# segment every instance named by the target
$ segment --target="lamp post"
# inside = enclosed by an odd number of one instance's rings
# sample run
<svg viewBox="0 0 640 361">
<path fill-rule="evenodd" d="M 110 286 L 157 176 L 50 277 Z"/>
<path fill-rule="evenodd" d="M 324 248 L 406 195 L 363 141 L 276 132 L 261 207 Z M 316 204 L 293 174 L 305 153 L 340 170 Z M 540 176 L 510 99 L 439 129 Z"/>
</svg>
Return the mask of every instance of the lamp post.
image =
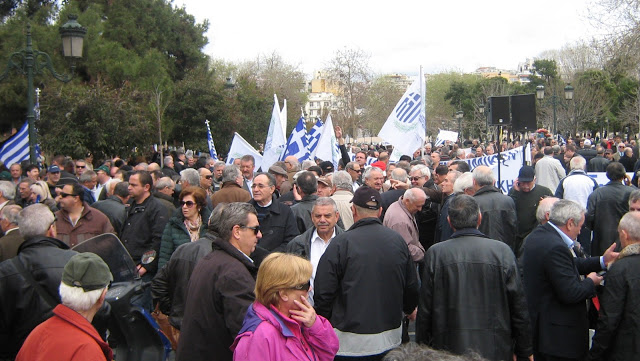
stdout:
<svg viewBox="0 0 640 361">
<path fill-rule="evenodd" d="M 562 102 L 560 98 L 556 93 L 554 88 L 554 94 L 550 96 L 549 101 L 551 102 L 553 110 L 553 132 L 554 136 L 557 135 L 557 104 L 561 105 L 566 108 L 566 105 Z M 564 88 L 564 97 L 566 101 L 572 101 L 573 99 L 574 88 L 569 84 Z M 543 101 L 545 96 L 545 88 L 542 84 L 536 87 L 536 96 L 538 100 Z"/>
<path fill-rule="evenodd" d="M 59 30 L 62 39 L 63 53 L 64 57 L 71 60 L 71 75 L 63 75 L 56 72 L 53 67 L 50 56 L 46 53 L 33 49 L 32 45 L 31 28 L 30 24 L 27 25 L 26 48 L 11 54 L 5 69 L 0 75 L 0 81 L 2 81 L 10 75 L 11 70 L 15 70 L 16 73 L 27 76 L 27 117 L 29 132 L 30 162 L 35 165 L 36 159 L 35 147 L 37 143 L 36 139 L 34 122 L 35 118 L 34 109 L 34 75 L 43 74 L 44 70 L 48 70 L 54 78 L 66 83 L 73 79 L 75 75 L 75 61 L 82 57 L 83 39 L 87 30 L 77 22 L 77 16 L 73 15 L 69 15 L 69 20 Z"/>
<path fill-rule="evenodd" d="M 462 140 L 461 123 L 464 116 L 464 112 L 461 110 L 459 111 L 457 111 L 455 115 L 458 123 L 458 134 L 460 141 L 461 146 L 463 142 Z"/>
</svg>

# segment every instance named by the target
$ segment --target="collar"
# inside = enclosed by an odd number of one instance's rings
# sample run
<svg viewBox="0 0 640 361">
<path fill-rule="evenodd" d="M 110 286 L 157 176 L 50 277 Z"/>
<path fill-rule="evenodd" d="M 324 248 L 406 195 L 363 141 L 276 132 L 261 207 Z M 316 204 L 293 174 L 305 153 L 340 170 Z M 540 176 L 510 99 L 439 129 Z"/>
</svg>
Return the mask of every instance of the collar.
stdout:
<svg viewBox="0 0 640 361">
<path fill-rule="evenodd" d="M 586 175 L 586 172 L 584 170 L 578 169 L 573 169 L 575 170 L 571 170 L 570 175 L 577 174 Z"/>
<path fill-rule="evenodd" d="M 17 226 L 15 227 L 10 229 L 5 232 L 5 235 L 7 235 L 11 232 L 18 230 L 20 228 Z"/>
<path fill-rule="evenodd" d="M 640 243 L 634 243 L 629 245 L 622 250 L 617 258 L 617 260 L 621 259 L 625 257 L 635 255 L 639 255 L 640 253 Z M 611 267 L 609 264 L 609 268 Z"/>
<path fill-rule="evenodd" d="M 556 230 L 561 237 L 566 246 L 570 248 L 573 247 L 574 241 L 569 238 L 565 233 L 560 230 L 557 226 L 550 222 L 547 222 L 547 224 L 548 224 Z"/>
<path fill-rule="evenodd" d="M 273 202 L 273 195 L 272 197 L 268 204 L 264 206 L 261 205 L 257 202 L 255 202 L 255 205 L 261 208 L 267 208 L 271 206 Z"/>
<path fill-rule="evenodd" d="M 317 229 L 314 225 L 313 229 L 314 229 L 311 240 L 311 243 L 315 242 L 316 239 L 320 239 L 324 244 L 324 240 L 319 236 L 317 232 Z M 336 235 L 336 227 L 334 226 L 332 234 L 329 240 L 329 243 Z"/>
<path fill-rule="evenodd" d="M 466 228 L 458 230 L 451 235 L 450 238 L 456 238 L 470 236 L 475 236 L 479 237 L 488 238 L 487 236 L 477 229 L 475 228 Z"/>
</svg>

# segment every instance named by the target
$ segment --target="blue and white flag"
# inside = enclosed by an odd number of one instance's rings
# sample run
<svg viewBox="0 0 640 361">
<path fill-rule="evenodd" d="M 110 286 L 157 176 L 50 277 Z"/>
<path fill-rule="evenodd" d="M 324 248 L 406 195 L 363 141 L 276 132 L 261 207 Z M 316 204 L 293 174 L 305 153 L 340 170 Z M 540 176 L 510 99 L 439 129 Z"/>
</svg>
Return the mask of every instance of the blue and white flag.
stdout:
<svg viewBox="0 0 640 361">
<path fill-rule="evenodd" d="M 19 131 L 7 140 L 0 149 L 0 159 L 7 167 L 14 163 L 19 163 L 22 161 L 29 159 L 29 145 L 28 122 L 25 122 Z"/>
<path fill-rule="evenodd" d="M 282 131 L 286 139 L 287 119 L 287 101 L 285 98 L 282 110 L 280 112 L 280 120 L 282 124 Z"/>
<path fill-rule="evenodd" d="M 314 156 L 321 159 L 324 161 L 329 161 L 333 163 L 334 169 L 338 169 L 338 163 L 341 157 L 340 156 L 339 144 L 336 138 L 334 128 L 332 124 L 332 120 L 330 115 L 328 115 L 323 127 L 322 133 L 318 141 L 316 151 Z"/>
<path fill-rule="evenodd" d="M 424 103 L 425 95 L 424 79 L 421 68 L 419 78 L 413 82 L 406 91 L 389 116 L 378 135 L 386 141 L 393 144 L 394 148 L 407 155 L 412 155 L 415 150 L 423 146 L 426 132 L 425 107 Z"/>
<path fill-rule="evenodd" d="M 297 158 L 300 162 L 309 158 L 309 154 L 307 150 L 307 144 L 306 130 L 304 121 L 304 117 L 301 116 L 298 121 L 295 128 L 292 131 L 287 141 L 287 145 L 285 151 L 282 155 L 281 160 L 283 160 L 288 156 L 293 156 Z"/>
<path fill-rule="evenodd" d="M 210 124 L 208 120 L 204 120 L 207 128 L 207 137 L 209 149 L 209 152 L 212 159 L 217 160 L 218 160 L 217 154 L 210 129 Z"/>
<path fill-rule="evenodd" d="M 229 151 L 226 164 L 229 165 L 233 164 L 234 159 L 239 158 L 245 155 L 252 155 L 255 160 L 255 169 L 261 169 L 263 156 L 254 148 L 242 137 L 236 132 L 232 141 Z"/>
<path fill-rule="evenodd" d="M 273 109 L 267 137 L 264 145 L 263 162 L 266 169 L 279 160 L 286 147 L 286 140 L 285 135 L 280 118 L 281 113 L 279 107 L 276 95 L 274 93 L 274 105 Z"/>
<path fill-rule="evenodd" d="M 322 134 L 323 130 L 323 124 L 320 118 L 318 118 L 312 129 L 308 132 L 307 137 L 307 147 L 309 155 L 309 159 L 314 160 L 319 140 Z"/>
</svg>

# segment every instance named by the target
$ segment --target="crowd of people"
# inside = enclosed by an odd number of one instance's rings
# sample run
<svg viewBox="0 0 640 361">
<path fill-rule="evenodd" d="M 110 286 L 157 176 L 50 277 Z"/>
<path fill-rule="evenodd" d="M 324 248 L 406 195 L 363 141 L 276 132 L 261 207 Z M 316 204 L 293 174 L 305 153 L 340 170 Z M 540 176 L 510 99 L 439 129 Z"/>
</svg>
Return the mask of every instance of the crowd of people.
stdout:
<svg viewBox="0 0 640 361">
<path fill-rule="evenodd" d="M 31 359 L 35 349 L 46 353 L 52 342 L 35 345 L 34 341 L 61 327 L 62 318 L 84 326 L 82 339 L 92 357 L 111 357 L 107 345 L 86 327 L 103 302 L 108 280 L 98 260 L 76 260 L 71 247 L 103 233 L 116 233 L 136 264 L 139 276 L 153 285 L 135 302 L 168 317 L 176 360 L 254 360 L 401 360 L 408 359 L 567 360 L 632 360 L 637 353 L 639 317 L 634 306 L 640 299 L 640 204 L 638 147 L 615 137 L 610 140 L 570 139 L 563 146 L 548 138 L 531 138 L 532 163 L 522 166 L 511 190 L 505 195 L 497 188 L 493 169 L 482 165 L 472 168 L 468 160 L 521 146 L 520 141 L 484 144 L 475 139 L 463 144 L 426 145 L 411 155 L 392 162 L 388 146 L 345 143 L 339 128 L 335 129 L 342 156 L 336 168 L 330 161 L 300 161 L 292 156 L 258 169 L 251 154 L 230 163 L 182 152 L 133 160 L 54 157 L 46 168 L 25 164 L 0 165 L 0 310 L 0 359 Z M 81 287 L 80 278 L 92 276 L 66 270 L 75 260 L 95 271 L 99 279 L 96 288 Z M 91 294 L 82 306 L 69 300 L 69 286 L 80 295 Z M 610 182 L 600 187 L 587 172 L 605 172 Z M 408 326 L 415 322 L 415 334 L 412 341 Z M 588 329 L 596 329 L 592 344 Z M 83 347 L 76 341 L 69 349 Z"/>
</svg>

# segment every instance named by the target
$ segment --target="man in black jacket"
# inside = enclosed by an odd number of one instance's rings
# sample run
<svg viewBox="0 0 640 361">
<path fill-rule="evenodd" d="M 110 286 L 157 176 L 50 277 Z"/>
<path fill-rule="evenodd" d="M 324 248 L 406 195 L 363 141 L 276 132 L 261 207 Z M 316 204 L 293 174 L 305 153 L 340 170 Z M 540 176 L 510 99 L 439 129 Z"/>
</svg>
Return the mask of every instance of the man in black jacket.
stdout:
<svg viewBox="0 0 640 361">
<path fill-rule="evenodd" d="M 0 332 L 0 359 L 13 359 L 16 355 L 29 333 L 39 324 L 51 316 L 51 311 L 60 301 L 58 290 L 62 277 L 64 267 L 69 259 L 78 252 L 70 250 L 66 244 L 56 238 L 54 214 L 43 204 L 33 204 L 20 212 L 20 232 L 25 239 L 24 243 L 18 248 L 18 256 L 0 263 Z M 33 287 L 36 281 L 40 288 Z"/>
<path fill-rule="evenodd" d="M 449 204 L 449 222 L 455 231 L 449 240 L 433 245 L 427 252 L 425 259 L 426 268 L 422 280 L 416 330 L 416 341 L 427 344 L 432 347 L 462 354 L 473 351 L 490 360 L 511 360 L 513 355 L 532 360 L 531 329 L 525 297 L 514 255 L 508 246 L 501 242 L 488 238 L 477 229 L 481 222 L 481 215 L 477 202 L 470 196 L 459 194 Z"/>
<path fill-rule="evenodd" d="M 592 346 L 588 356 L 588 360 L 632 360 L 636 358 L 638 350 L 634 346 L 640 338 L 640 332 L 637 326 L 640 322 L 640 316 L 637 311 L 637 307 L 631 305 L 638 305 L 640 301 L 640 280 L 638 276 L 640 272 L 640 212 L 631 212 L 623 216 L 618 227 L 619 237 L 623 248 L 615 262 L 610 267 L 606 277 L 606 286 L 600 299 L 600 313 Z"/>
<path fill-rule="evenodd" d="M 351 360 L 355 357 L 368 357 L 367 360 L 381 359 L 387 351 L 398 346 L 401 342 L 402 324 L 402 311 L 414 319 L 418 294 L 417 272 L 405 241 L 398 233 L 383 226 L 379 218 L 381 211 L 381 198 L 377 191 L 367 186 L 362 186 L 354 193 L 352 209 L 355 222 L 350 229 L 332 240 L 319 262 L 314 283 L 316 287 L 314 297 L 316 312 L 330 320 L 340 340 L 340 347 L 335 360 Z"/>
<path fill-rule="evenodd" d="M 602 278 L 596 272 L 604 269 L 618 254 L 613 251 L 613 246 L 609 248 L 603 257 L 580 258 L 573 250 L 573 246 L 585 219 L 583 206 L 568 200 L 559 200 L 552 206 L 548 222 L 534 229 L 525 240 L 523 259 L 523 270 L 525 290 L 533 332 L 534 355 L 536 360 L 583 360 L 588 349 L 588 333 L 587 300 L 595 295 L 595 286 L 601 284 Z"/>
</svg>

